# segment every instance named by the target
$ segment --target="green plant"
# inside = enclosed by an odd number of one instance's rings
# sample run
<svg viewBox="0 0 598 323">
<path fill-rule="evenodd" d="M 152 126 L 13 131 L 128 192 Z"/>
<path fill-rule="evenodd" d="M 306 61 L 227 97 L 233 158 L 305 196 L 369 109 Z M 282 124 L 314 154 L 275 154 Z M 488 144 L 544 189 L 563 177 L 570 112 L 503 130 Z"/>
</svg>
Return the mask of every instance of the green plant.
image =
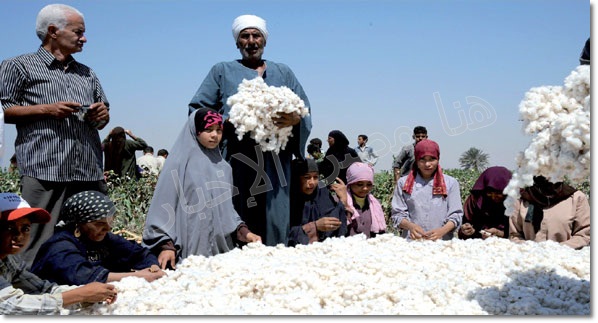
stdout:
<svg viewBox="0 0 598 323">
<path fill-rule="evenodd" d="M 481 150 L 474 147 L 471 148 L 464 152 L 459 159 L 460 164 L 462 169 L 467 170 L 473 170 L 481 172 L 487 167 L 489 155 L 485 153 Z"/>
<path fill-rule="evenodd" d="M 114 232 L 123 232 L 131 234 L 137 241 L 141 236 L 158 177 L 154 175 L 148 175 L 138 180 L 120 179 L 113 179 L 108 182 L 108 195 L 115 204 L 117 209 L 117 214 L 113 226 Z M 382 171 L 375 174 L 374 179 L 374 188 L 372 192 L 380 202 L 385 213 L 387 224 L 387 232 L 395 234 L 399 232 L 392 227 L 392 222 L 390 217 L 392 205 L 392 199 L 395 187 L 394 177 L 392 171 Z M 476 171 L 457 169 L 444 169 L 443 173 L 455 177 L 460 184 L 461 198 L 463 203 L 481 172 Z M 10 192 L 19 193 L 20 187 L 19 172 L 9 172 L 5 169 L 0 171 L 0 192 Z M 590 198 L 590 184 L 589 180 L 574 186 L 583 192 Z"/>
<path fill-rule="evenodd" d="M 20 189 L 20 176 L 18 171 L 10 172 L 6 169 L 0 169 L 0 192 L 19 193 Z"/>
<path fill-rule="evenodd" d="M 148 174 L 138 180 L 123 178 L 117 178 L 113 179 L 108 182 L 108 191 L 110 199 L 114 202 L 117 209 L 117 215 L 114 221 L 113 230 L 123 232 L 132 233 L 140 237 L 145 223 L 145 219 L 151 202 L 158 177 L 155 175 Z"/>
</svg>

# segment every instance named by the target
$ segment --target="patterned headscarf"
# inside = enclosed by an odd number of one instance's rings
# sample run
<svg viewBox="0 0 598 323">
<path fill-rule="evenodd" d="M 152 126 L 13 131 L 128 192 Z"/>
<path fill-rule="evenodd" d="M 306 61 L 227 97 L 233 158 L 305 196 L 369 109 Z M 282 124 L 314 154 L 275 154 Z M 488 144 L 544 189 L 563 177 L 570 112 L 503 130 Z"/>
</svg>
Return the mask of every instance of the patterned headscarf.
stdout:
<svg viewBox="0 0 598 323">
<path fill-rule="evenodd" d="M 71 196 L 63 205 L 61 211 L 61 216 L 64 220 L 66 224 L 79 224 L 91 222 L 112 216 L 115 214 L 116 210 L 114 203 L 105 195 L 103 193 L 96 191 L 84 191 Z"/>
<path fill-rule="evenodd" d="M 198 111 L 195 115 L 194 120 L 197 133 L 204 131 L 208 128 L 214 125 L 219 125 L 221 129 L 223 125 L 223 120 L 221 115 L 215 110 L 211 108 L 203 108 L 198 110 Z"/>
<path fill-rule="evenodd" d="M 439 147 L 437 143 L 428 139 L 424 139 L 416 144 L 414 152 L 415 158 L 415 162 L 426 156 L 431 156 L 439 159 L 440 152 L 439 151 Z M 437 169 L 434 175 L 433 184 L 433 195 L 442 195 L 447 196 L 447 189 L 443 174 L 439 163 Z M 415 182 L 415 178 L 419 168 L 414 164 L 413 170 L 409 174 L 406 180 L 404 187 L 402 188 L 406 193 L 411 194 Z"/>
</svg>

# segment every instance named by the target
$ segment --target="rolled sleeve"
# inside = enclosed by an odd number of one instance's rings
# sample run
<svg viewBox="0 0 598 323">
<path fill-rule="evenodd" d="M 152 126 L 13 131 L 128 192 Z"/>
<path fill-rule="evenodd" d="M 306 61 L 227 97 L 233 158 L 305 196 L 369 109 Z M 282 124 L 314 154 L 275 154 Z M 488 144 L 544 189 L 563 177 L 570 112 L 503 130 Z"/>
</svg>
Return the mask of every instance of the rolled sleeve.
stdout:
<svg viewBox="0 0 598 323">
<path fill-rule="evenodd" d="M 392 207 L 391 212 L 391 218 L 394 228 L 398 229 L 403 219 L 411 220 L 409 218 L 409 213 L 408 206 L 406 202 L 404 193 L 401 188 L 404 184 L 406 178 L 398 179 L 397 185 L 395 187 L 391 204 Z"/>
<path fill-rule="evenodd" d="M 445 224 L 449 221 L 454 222 L 456 231 L 461 225 L 463 217 L 463 208 L 461 200 L 460 189 L 460 184 L 455 180 L 450 183 L 447 196 L 448 202 L 447 218 Z"/>
</svg>

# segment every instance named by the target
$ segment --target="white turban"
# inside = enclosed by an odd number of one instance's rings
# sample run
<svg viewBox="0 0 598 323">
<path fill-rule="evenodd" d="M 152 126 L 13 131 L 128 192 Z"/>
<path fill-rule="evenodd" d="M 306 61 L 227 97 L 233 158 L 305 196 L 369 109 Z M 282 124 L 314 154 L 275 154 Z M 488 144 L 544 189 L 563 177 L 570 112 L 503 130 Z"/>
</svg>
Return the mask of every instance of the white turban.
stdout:
<svg viewBox="0 0 598 323">
<path fill-rule="evenodd" d="M 258 16 L 252 15 L 241 15 L 234 20 L 232 26 L 232 31 L 235 41 L 237 41 L 239 35 L 242 30 L 249 28 L 254 28 L 259 30 L 262 34 L 266 41 L 268 37 L 268 32 L 266 26 L 266 21 Z"/>
</svg>

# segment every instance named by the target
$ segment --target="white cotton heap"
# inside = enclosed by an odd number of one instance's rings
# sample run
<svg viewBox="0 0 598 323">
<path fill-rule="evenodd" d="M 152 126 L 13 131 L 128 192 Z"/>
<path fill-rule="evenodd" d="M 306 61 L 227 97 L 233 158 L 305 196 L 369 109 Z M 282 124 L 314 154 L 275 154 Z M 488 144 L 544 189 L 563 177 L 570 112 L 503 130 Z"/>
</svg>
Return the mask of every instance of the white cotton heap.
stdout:
<svg viewBox="0 0 598 323">
<path fill-rule="evenodd" d="M 553 182 L 558 182 L 566 179 L 573 184 L 579 184 L 589 179 L 591 166 L 590 161 L 590 65 L 580 65 L 565 79 L 564 86 L 546 86 L 533 88 L 528 91 L 519 106 L 519 111 L 523 122 L 523 130 L 525 134 L 533 136 L 531 142 L 524 152 L 520 152 L 516 158 L 517 166 L 512 178 L 503 192 L 508 195 L 505 201 L 506 214 L 511 214 L 514 206 L 520 196 L 520 189 L 533 185 L 533 176 L 541 175 Z"/>
<path fill-rule="evenodd" d="M 287 142 L 292 135 L 292 126 L 280 128 L 273 123 L 272 118 L 277 117 L 279 113 L 290 113 L 297 112 L 302 118 L 308 115 L 309 110 L 305 106 L 304 102 L 291 90 L 284 86 L 279 87 L 273 86 L 268 86 L 261 77 L 256 77 L 254 80 L 248 80 L 244 79 L 238 87 L 238 92 L 228 98 L 227 103 L 231 108 L 229 115 L 229 121 L 235 126 L 237 135 L 240 141 L 246 133 L 250 133 L 250 137 L 258 143 L 264 151 L 273 151 L 277 153 L 286 147 Z"/>
<path fill-rule="evenodd" d="M 241 249 L 211 257 L 192 256 L 184 260 L 175 271 L 168 271 L 166 276 L 150 283 L 141 278 L 129 277 L 114 283 L 119 292 L 116 302 L 110 305 L 96 304 L 88 308 L 70 313 L 74 315 L 286 315 L 581 315 L 590 315 L 590 246 L 577 250 L 549 241 L 539 243 L 528 241 L 520 244 L 499 238 L 440 241 L 409 241 L 391 234 L 384 234 L 371 239 L 358 235 L 347 238 L 333 238 L 306 246 L 286 247 L 280 245 L 273 247 L 252 243 Z"/>
</svg>

